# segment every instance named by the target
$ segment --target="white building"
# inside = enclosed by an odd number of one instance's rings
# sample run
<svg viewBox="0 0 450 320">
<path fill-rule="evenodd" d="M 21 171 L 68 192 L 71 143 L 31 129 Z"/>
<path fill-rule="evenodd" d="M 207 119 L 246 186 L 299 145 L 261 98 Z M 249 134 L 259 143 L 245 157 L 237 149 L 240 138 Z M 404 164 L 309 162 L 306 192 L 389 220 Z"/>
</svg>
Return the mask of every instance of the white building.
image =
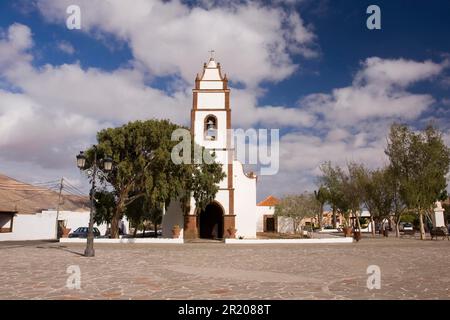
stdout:
<svg viewBox="0 0 450 320">
<path fill-rule="evenodd" d="M 52 240 L 57 238 L 57 223 L 66 227 L 72 231 L 79 227 L 88 227 L 90 214 L 88 197 L 63 194 L 60 199 L 58 193 L 45 187 L 41 187 L 28 184 L 18 181 L 0 174 L 0 241 L 48 240 Z M 95 225 L 103 236 L 106 231 L 106 224 L 101 225 Z M 58 200 L 60 202 L 58 211 Z"/>
<path fill-rule="evenodd" d="M 184 216 L 178 202 L 173 202 L 164 215 L 162 225 L 163 237 L 171 237 L 173 225 L 179 225 L 182 231 L 180 236 L 187 239 L 200 238 L 217 239 L 231 237 L 230 229 L 235 228 L 237 237 L 256 238 L 256 176 L 252 174 L 247 175 L 244 171 L 241 163 L 235 160 L 231 137 L 226 130 L 231 129 L 231 117 L 230 94 L 227 77 L 222 72 L 220 64 L 212 58 L 204 65 L 202 75 L 197 74 L 193 91 L 193 104 L 191 112 L 191 132 L 197 144 L 215 152 L 217 162 L 221 163 L 226 174 L 226 178 L 220 182 L 218 192 L 214 201 L 203 210 L 196 208 L 194 199 L 192 197 L 189 213 Z"/>
<path fill-rule="evenodd" d="M 274 216 L 275 210 L 275 206 L 279 203 L 279 199 L 273 196 L 269 196 L 257 204 L 257 232 L 279 232 L 278 225 L 279 220 L 279 216 L 277 220 Z"/>
</svg>

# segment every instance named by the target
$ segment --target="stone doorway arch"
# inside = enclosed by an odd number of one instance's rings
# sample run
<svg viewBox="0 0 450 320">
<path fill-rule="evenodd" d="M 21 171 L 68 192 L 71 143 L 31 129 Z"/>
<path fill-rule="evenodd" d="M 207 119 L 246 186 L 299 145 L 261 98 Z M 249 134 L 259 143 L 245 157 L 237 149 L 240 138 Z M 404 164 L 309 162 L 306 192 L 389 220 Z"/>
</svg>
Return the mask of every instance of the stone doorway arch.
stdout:
<svg viewBox="0 0 450 320">
<path fill-rule="evenodd" d="M 199 234 L 200 238 L 207 239 L 222 239 L 224 236 L 224 211 L 221 205 L 217 202 L 213 202 L 208 204 L 205 209 L 200 212 L 199 217 Z"/>
</svg>

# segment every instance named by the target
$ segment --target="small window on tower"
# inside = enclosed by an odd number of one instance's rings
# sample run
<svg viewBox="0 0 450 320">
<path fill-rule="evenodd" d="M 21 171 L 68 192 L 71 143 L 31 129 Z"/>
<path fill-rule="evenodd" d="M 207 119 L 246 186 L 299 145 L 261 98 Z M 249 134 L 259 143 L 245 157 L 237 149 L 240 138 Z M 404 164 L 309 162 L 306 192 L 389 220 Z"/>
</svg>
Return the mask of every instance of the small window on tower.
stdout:
<svg viewBox="0 0 450 320">
<path fill-rule="evenodd" d="M 210 115 L 205 118 L 204 129 L 204 134 L 205 140 L 216 140 L 217 138 L 217 119 L 215 116 L 211 115 Z"/>
</svg>

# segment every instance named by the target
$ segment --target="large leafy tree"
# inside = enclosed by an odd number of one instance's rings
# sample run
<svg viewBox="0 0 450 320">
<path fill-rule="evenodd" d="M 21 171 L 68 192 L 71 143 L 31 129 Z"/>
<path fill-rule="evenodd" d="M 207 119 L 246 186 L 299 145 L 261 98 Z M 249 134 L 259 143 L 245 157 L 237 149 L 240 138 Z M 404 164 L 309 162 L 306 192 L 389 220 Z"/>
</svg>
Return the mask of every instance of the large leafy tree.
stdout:
<svg viewBox="0 0 450 320">
<path fill-rule="evenodd" d="M 442 135 L 438 129 L 430 125 L 422 132 L 414 132 L 404 125 L 394 124 L 391 128 L 389 135 L 388 144 L 385 152 L 389 156 L 390 162 L 390 170 L 399 182 L 399 193 L 402 200 L 409 209 L 415 211 L 419 217 L 421 239 L 425 239 L 425 233 L 423 217 L 426 213 L 431 211 L 436 200 L 438 200 L 443 191 L 446 187 L 446 176 L 449 170 L 450 162 L 450 152 L 448 147 L 444 143 L 442 139 Z"/>
<path fill-rule="evenodd" d="M 154 209 L 162 203 L 167 207 L 172 200 L 180 198 L 186 199 L 192 194 L 198 206 L 206 206 L 206 202 L 213 199 L 218 190 L 217 184 L 225 177 L 220 164 L 213 162 L 209 164 L 204 162 L 197 164 L 195 162 L 176 164 L 171 160 L 171 152 L 178 142 L 171 139 L 173 132 L 181 127 L 166 120 L 149 120 L 131 122 L 120 127 L 105 129 L 97 133 L 97 149 L 98 157 L 111 156 L 114 162 L 113 170 L 107 176 L 103 178 L 103 182 L 111 185 L 114 190 L 116 203 L 114 212 L 111 221 L 111 237 L 118 237 L 118 223 L 125 212 L 127 206 L 137 199 L 145 196 L 148 203 L 147 208 Z M 88 164 L 92 163 L 94 151 L 92 147 L 86 151 L 88 158 Z M 192 141 L 191 150 L 197 150 Z"/>
<path fill-rule="evenodd" d="M 359 216 L 359 212 L 361 211 L 361 207 L 364 201 L 363 179 L 364 175 L 365 168 L 362 164 L 358 164 L 354 162 L 350 162 L 347 166 L 348 173 L 343 172 L 342 177 L 342 191 L 345 200 L 348 205 L 351 212 L 356 220 L 358 230 L 362 229 L 361 228 Z"/>
<path fill-rule="evenodd" d="M 316 199 L 314 194 L 309 193 L 305 193 L 298 195 L 289 195 L 281 199 L 279 203 L 275 207 L 275 215 L 276 217 L 280 216 L 290 218 L 291 222 L 292 221 L 294 233 L 297 233 L 301 231 L 302 223 L 303 219 L 307 218 L 311 218 L 315 216 L 317 212 L 318 208 L 318 203 Z"/>
<path fill-rule="evenodd" d="M 362 197 L 365 207 L 369 210 L 372 224 L 372 234 L 375 235 L 375 222 L 380 222 L 389 217 L 393 211 L 395 196 L 395 181 L 387 168 L 370 170 L 361 165 L 359 168 L 358 183 L 362 192 Z M 394 220 L 400 222 L 400 216 Z"/>
<path fill-rule="evenodd" d="M 325 190 L 325 194 L 327 195 L 327 201 L 332 208 L 333 220 L 333 227 L 336 228 L 337 226 L 337 222 L 336 216 L 338 212 L 344 215 L 347 215 L 350 209 L 350 204 L 348 200 L 344 193 L 344 182 L 345 174 L 341 167 L 337 166 L 333 166 L 330 161 L 323 163 L 320 167 L 322 174 L 319 178 L 319 181 Z"/>
</svg>

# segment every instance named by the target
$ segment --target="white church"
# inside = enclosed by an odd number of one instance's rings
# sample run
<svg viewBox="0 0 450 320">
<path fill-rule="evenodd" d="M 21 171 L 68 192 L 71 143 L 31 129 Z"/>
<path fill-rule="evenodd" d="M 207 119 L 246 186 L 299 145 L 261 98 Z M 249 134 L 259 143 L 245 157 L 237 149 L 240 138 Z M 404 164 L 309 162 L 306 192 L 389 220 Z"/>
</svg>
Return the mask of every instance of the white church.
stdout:
<svg viewBox="0 0 450 320">
<path fill-rule="evenodd" d="M 184 216 L 178 202 L 173 202 L 164 214 L 162 225 L 163 237 L 172 237 L 172 228 L 177 224 L 181 229 L 180 237 L 187 239 L 203 238 L 208 239 L 218 239 L 234 237 L 256 238 L 257 218 L 256 193 L 256 177 L 253 173 L 245 174 L 242 163 L 236 160 L 232 146 L 232 137 L 228 133 L 227 129 L 231 129 L 231 117 L 230 92 L 226 75 L 222 71 L 220 65 L 212 56 L 208 63 L 204 64 L 201 75 L 197 74 L 193 91 L 193 103 L 191 113 L 191 132 L 196 143 L 215 153 L 217 162 L 221 163 L 226 176 L 219 184 L 219 189 L 214 201 L 203 210 L 198 210 L 195 205 L 195 200 L 191 198 L 190 213 Z"/>
</svg>

